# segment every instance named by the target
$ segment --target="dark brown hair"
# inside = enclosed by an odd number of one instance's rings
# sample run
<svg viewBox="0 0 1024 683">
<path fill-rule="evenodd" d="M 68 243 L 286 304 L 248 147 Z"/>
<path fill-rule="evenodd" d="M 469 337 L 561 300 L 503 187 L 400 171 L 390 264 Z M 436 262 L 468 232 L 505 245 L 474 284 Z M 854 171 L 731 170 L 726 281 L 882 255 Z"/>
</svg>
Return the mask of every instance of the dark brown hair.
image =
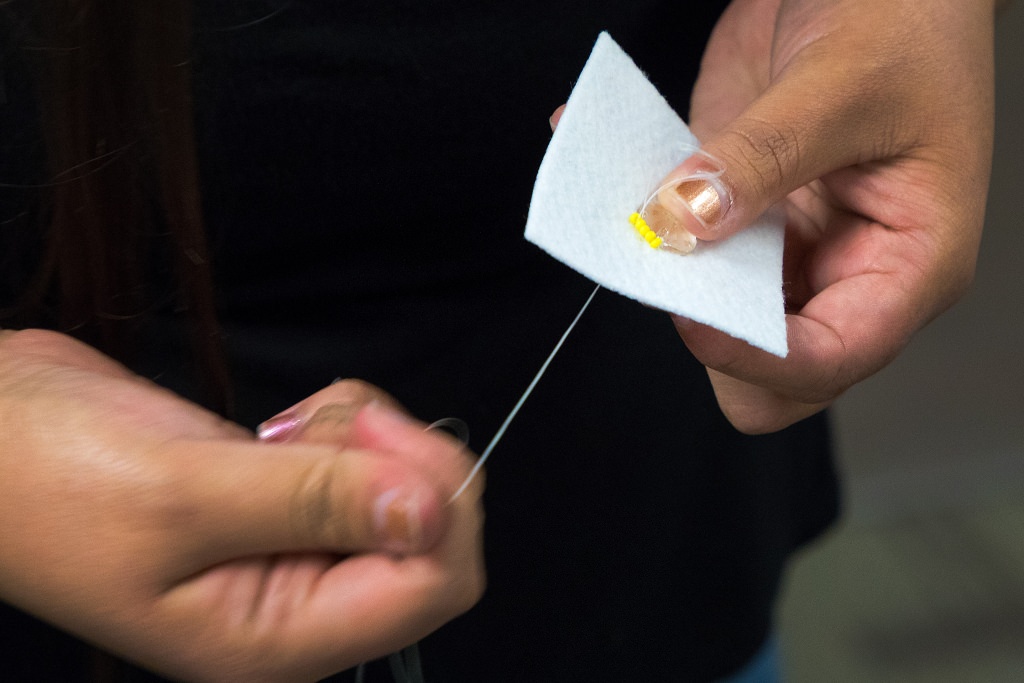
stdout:
<svg viewBox="0 0 1024 683">
<path fill-rule="evenodd" d="M 226 412 L 229 403 L 228 378 L 216 319 L 210 261 L 202 218 L 193 119 L 190 52 L 191 8 L 190 0 L 13 0 L 5 9 L 21 22 L 21 50 L 34 77 L 48 175 L 37 213 L 44 234 L 36 268 L 7 324 L 44 323 L 76 336 L 123 360 L 129 358 L 146 311 L 168 302 L 152 281 L 163 269 L 174 283 L 172 304 L 188 318 L 200 377 L 214 407 Z"/>
<path fill-rule="evenodd" d="M 209 405 L 225 414 L 230 411 L 229 383 L 215 311 L 210 259 L 202 218 L 193 121 L 190 69 L 190 0 L 12 0 L 0 7 L 6 35 L 14 35 L 17 44 L 0 47 L 15 52 L 32 78 L 45 171 L 27 220 L 10 221 L 3 230 L 38 231 L 31 239 L 4 239 L 24 253 L 4 255 L 7 264 L 27 273 L 12 308 L 0 312 L 0 323 L 9 326 L 47 326 L 74 335 L 123 361 L 130 361 L 148 311 L 172 304 L 188 322 L 199 377 Z M 95 650 L 84 668 L 95 681 L 124 680 L 129 671 L 113 657 Z M 153 286 L 154 274 L 172 285 Z"/>
</svg>

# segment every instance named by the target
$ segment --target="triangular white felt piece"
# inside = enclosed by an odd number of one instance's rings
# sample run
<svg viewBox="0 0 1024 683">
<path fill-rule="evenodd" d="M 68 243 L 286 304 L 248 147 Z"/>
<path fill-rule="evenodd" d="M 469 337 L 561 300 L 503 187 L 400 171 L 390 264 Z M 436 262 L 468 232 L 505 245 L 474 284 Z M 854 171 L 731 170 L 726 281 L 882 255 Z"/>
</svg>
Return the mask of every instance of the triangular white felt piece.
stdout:
<svg viewBox="0 0 1024 683">
<path fill-rule="evenodd" d="M 648 246 L 628 221 L 664 176 L 700 146 L 693 134 L 650 82 L 607 33 L 601 33 L 570 97 L 538 172 L 526 228 L 526 238 L 578 272 L 609 289 L 649 305 L 705 323 L 780 357 L 788 354 L 782 284 L 783 223 L 770 213 L 734 237 L 716 243 L 700 242 L 694 252 L 686 256 Z"/>
</svg>

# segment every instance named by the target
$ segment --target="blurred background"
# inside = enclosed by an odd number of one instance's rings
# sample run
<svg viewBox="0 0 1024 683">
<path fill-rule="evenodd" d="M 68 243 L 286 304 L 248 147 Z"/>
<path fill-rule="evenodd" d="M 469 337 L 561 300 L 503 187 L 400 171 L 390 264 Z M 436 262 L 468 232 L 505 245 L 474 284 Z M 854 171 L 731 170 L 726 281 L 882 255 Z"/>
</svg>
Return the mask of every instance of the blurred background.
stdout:
<svg viewBox="0 0 1024 683">
<path fill-rule="evenodd" d="M 997 27 L 997 109 L 994 171 L 978 271 L 973 289 L 959 305 L 924 330 L 890 368 L 844 395 L 833 412 L 845 497 L 845 517 L 833 532 L 798 555 L 789 570 L 778 615 L 790 682 L 1024 682 L 1024 360 L 1024 129 L 1024 4 L 1018 0 L 1000 17 Z M 957 91 L 953 83 L 949 106 L 957 106 Z"/>
</svg>

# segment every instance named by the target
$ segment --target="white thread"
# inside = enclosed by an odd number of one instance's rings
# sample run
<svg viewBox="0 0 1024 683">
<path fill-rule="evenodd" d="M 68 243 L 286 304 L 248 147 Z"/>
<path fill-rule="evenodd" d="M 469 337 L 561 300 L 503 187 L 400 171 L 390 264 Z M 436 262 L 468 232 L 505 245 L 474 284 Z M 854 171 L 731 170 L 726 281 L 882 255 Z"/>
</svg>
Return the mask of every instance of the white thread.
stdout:
<svg viewBox="0 0 1024 683">
<path fill-rule="evenodd" d="M 473 480 L 489 457 L 496 445 L 500 441 L 508 427 L 525 402 L 572 331 L 601 287 L 597 285 L 553 349 L 531 382 L 481 455 L 479 459 L 465 480 L 449 500 L 449 504 L 457 499 Z"/>
<path fill-rule="evenodd" d="M 711 184 L 719 195 L 725 197 L 729 196 L 727 189 L 720 180 L 724 173 L 724 163 L 715 156 L 697 147 L 689 145 L 682 145 L 683 152 L 690 152 L 690 156 L 697 156 L 702 158 L 718 168 L 714 171 L 698 170 L 682 178 L 675 178 L 655 189 L 645 200 L 638 212 L 642 216 L 646 217 L 648 207 L 655 202 L 662 191 L 668 188 L 677 186 L 683 180 L 704 180 Z"/>
<path fill-rule="evenodd" d="M 206 30 L 214 32 L 229 32 L 249 28 L 258 25 L 271 19 L 288 9 L 292 5 L 292 1 L 289 0 L 267 14 L 251 20 L 238 24 L 220 27 L 207 27 Z"/>
<path fill-rule="evenodd" d="M 449 500 L 449 504 L 455 501 L 475 478 L 514 418 L 519 411 L 578 322 L 600 289 L 598 284 L 589 296 L 544 362 L 535 376 L 494 436 L 464 481 Z M 390 655 L 388 660 L 395 683 L 425 683 L 417 643 Z M 444 418 L 429 425 L 427 429 L 448 429 L 454 432 L 455 436 L 465 444 L 468 440 L 468 426 L 459 418 Z M 356 683 L 362 683 L 365 679 L 365 664 L 360 664 L 356 671 Z"/>
<path fill-rule="evenodd" d="M 436 421 L 429 425 L 426 430 L 443 429 L 449 432 L 459 441 L 464 445 L 467 445 L 469 441 L 469 429 L 467 424 L 461 419 L 452 417 L 447 417 Z"/>
</svg>

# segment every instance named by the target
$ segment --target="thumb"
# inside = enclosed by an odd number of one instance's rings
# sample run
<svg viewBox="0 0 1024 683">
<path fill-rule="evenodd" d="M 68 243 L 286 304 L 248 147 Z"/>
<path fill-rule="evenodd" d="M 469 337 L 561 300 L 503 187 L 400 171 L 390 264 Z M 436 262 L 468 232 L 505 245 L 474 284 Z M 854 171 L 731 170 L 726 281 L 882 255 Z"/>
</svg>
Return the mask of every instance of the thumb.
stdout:
<svg viewBox="0 0 1024 683">
<path fill-rule="evenodd" d="M 362 408 L 360 420 L 386 433 L 402 432 L 408 453 L 342 449 L 323 444 L 270 444 L 247 441 L 208 442 L 177 456 L 183 481 L 177 481 L 179 508 L 191 512 L 178 522 L 185 542 L 192 546 L 186 555 L 202 567 L 246 555 L 310 551 L 325 551 L 340 554 L 380 551 L 396 554 L 415 554 L 429 551 L 445 532 L 448 517 L 444 504 L 453 487 L 443 479 L 446 473 L 432 470 L 464 465 L 460 447 L 439 435 L 424 431 L 422 425 L 377 405 Z"/>
<path fill-rule="evenodd" d="M 666 246 L 685 253 L 694 249 L 697 240 L 717 240 L 733 235 L 751 223 L 772 206 L 800 187 L 832 171 L 857 162 L 868 132 L 863 111 L 858 113 L 845 99 L 821 97 L 827 86 L 820 71 L 810 68 L 795 68 L 766 90 L 737 117 L 727 123 L 706 139 L 701 149 L 666 176 L 644 208 L 643 216 L 651 229 L 664 239 Z"/>
</svg>

